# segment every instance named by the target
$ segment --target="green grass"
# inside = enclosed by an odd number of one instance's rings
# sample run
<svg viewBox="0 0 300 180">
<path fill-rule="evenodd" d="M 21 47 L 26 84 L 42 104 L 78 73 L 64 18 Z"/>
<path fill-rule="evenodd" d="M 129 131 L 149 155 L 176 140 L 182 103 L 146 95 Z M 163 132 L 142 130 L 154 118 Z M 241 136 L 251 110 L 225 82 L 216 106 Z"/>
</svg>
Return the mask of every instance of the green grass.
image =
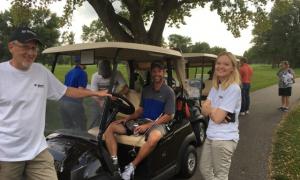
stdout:
<svg viewBox="0 0 300 180">
<path fill-rule="evenodd" d="M 258 90 L 272 85 L 277 84 L 278 80 L 276 75 L 279 69 L 280 68 L 272 68 L 271 65 L 261 64 L 255 64 L 250 66 L 254 67 L 253 68 L 254 73 L 252 78 L 251 89 L 252 92 Z M 296 76 L 299 77 L 300 75 L 300 68 L 296 68 L 298 69 L 294 69 Z"/>
<path fill-rule="evenodd" d="M 277 83 L 278 81 L 276 74 L 277 73 L 279 69 L 277 68 L 271 68 L 271 65 L 262 65 L 254 64 L 256 65 L 251 65 L 253 68 L 253 74 L 251 86 L 251 90 L 252 92 L 269 86 Z"/>
<path fill-rule="evenodd" d="M 293 180 L 300 179 L 300 140 L 299 142 L 300 136 L 300 105 L 298 107 L 288 114 L 288 115 L 282 122 L 279 126 L 275 135 L 274 140 L 272 155 L 271 174 L 271 178 L 277 180 Z"/>
<path fill-rule="evenodd" d="M 73 66 L 69 65 L 59 65 L 55 68 L 55 72 L 54 73 L 57 78 L 62 82 L 64 82 L 65 76 L 65 75 L 69 70 L 73 68 Z M 88 75 L 88 81 L 90 84 L 92 75 L 93 74 L 96 72 L 97 72 L 97 66 L 95 65 L 88 65 L 87 64 L 85 72 L 86 71 Z M 128 75 L 126 71 L 125 65 L 119 65 L 118 70 L 121 71 L 121 72 L 126 80 L 128 79 Z"/>
</svg>

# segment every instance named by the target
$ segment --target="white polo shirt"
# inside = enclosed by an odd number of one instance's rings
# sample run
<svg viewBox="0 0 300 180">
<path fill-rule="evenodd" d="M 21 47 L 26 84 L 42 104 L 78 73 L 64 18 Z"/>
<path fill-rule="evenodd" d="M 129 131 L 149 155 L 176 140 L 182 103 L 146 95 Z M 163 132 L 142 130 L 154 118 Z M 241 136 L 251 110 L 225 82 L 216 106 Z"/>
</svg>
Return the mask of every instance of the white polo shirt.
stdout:
<svg viewBox="0 0 300 180">
<path fill-rule="evenodd" d="M 213 109 L 214 108 L 219 108 L 225 111 L 232 113 L 236 113 L 235 116 L 235 122 L 233 123 L 222 123 L 218 124 L 213 121 L 210 118 L 207 131 L 207 138 L 211 140 L 234 140 L 236 143 L 239 139 L 239 135 L 238 124 L 239 124 L 238 117 L 240 111 L 241 105 L 241 90 L 239 85 L 237 84 L 233 84 L 223 91 L 220 86 L 218 89 L 212 88 L 211 89 L 207 98 L 211 101 Z"/>
<path fill-rule="evenodd" d="M 0 63 L 0 161 L 19 161 L 32 160 L 42 151 L 47 148 L 47 144 L 44 135 L 45 122 L 46 102 L 47 99 L 58 100 L 65 94 L 67 87 L 57 80 L 51 72 L 43 66 L 41 64 L 33 63 L 29 70 L 25 71 L 21 71 L 10 65 L 9 62 Z"/>
<path fill-rule="evenodd" d="M 111 78 L 106 78 L 106 79 L 101 76 L 103 75 L 99 75 L 98 72 L 96 72 L 92 75 L 91 84 L 91 89 L 94 91 L 102 90 L 104 89 L 108 89 L 110 84 L 109 85 L 110 81 Z M 121 86 L 126 85 L 126 82 L 120 71 L 117 71 L 116 73 L 115 80 L 112 92 L 116 92 L 118 87 Z"/>
</svg>

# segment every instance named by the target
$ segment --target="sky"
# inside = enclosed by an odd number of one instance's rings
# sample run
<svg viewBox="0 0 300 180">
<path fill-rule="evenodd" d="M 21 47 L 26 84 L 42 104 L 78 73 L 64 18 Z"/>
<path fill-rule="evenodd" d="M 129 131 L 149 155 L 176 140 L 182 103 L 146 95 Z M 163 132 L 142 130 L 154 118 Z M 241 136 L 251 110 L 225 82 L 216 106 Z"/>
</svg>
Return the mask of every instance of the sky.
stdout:
<svg viewBox="0 0 300 180">
<path fill-rule="evenodd" d="M 252 46 L 251 42 L 252 38 L 252 34 L 251 34 L 253 27 L 251 24 L 247 29 L 241 30 L 241 35 L 239 38 L 235 38 L 227 28 L 225 24 L 221 22 L 221 21 L 215 10 L 212 13 L 209 9 L 209 5 L 203 8 L 197 8 L 191 11 L 191 17 L 186 17 L 185 19 L 186 25 L 181 25 L 179 29 L 174 27 L 172 28 L 166 27 L 163 34 L 164 39 L 167 40 L 170 34 L 178 34 L 184 36 L 191 37 L 192 43 L 199 42 L 207 42 L 211 47 L 215 46 L 224 47 L 229 51 L 237 55 L 243 55 L 244 51 L 248 50 Z M 72 22 L 72 26 L 67 30 L 75 32 L 75 43 L 81 43 L 82 25 L 89 25 L 93 20 L 97 19 L 97 15 L 93 8 L 85 1 L 82 7 L 77 8 L 73 15 Z M 56 13 L 61 16 L 63 12 L 63 2 L 58 2 L 50 6 L 50 10 Z M 1 0 L 0 12 L 8 8 L 9 10 L 10 4 L 9 0 Z"/>
</svg>

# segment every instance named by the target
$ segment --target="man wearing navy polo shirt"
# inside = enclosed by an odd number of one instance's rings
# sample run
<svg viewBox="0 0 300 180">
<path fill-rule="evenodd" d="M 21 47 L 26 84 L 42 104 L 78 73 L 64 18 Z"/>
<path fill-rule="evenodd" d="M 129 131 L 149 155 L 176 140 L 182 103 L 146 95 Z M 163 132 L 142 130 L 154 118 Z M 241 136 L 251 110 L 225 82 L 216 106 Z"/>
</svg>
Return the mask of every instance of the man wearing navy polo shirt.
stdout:
<svg viewBox="0 0 300 180">
<path fill-rule="evenodd" d="M 173 90 L 165 83 L 164 78 L 164 66 L 162 62 L 158 61 L 151 64 L 151 73 L 152 83 L 149 85 L 143 88 L 141 99 L 140 107 L 132 114 L 123 119 L 115 121 L 109 125 L 104 135 L 107 147 L 116 168 L 118 167 L 117 148 L 117 143 L 114 134 L 127 134 L 129 135 L 133 133 L 128 129 L 124 126 L 125 122 L 131 120 L 135 120 L 139 118 L 148 119 L 152 120 L 145 124 L 140 125 L 134 129 L 134 133 L 142 134 L 146 132 L 148 137 L 146 142 L 140 149 L 135 159 L 131 163 L 126 166 L 124 171 L 121 176 L 123 180 L 128 180 L 134 175 L 134 171 L 137 165 L 146 157 L 153 151 L 157 144 L 160 140 L 167 132 L 165 124 L 171 120 L 175 112 L 175 95 Z"/>
<path fill-rule="evenodd" d="M 87 120 L 85 115 L 84 108 L 82 103 L 82 99 L 64 96 L 59 102 L 60 102 L 60 111 L 62 118 L 64 128 L 71 129 L 86 130 L 86 126 Z M 64 84 L 68 87 L 83 88 L 85 89 L 87 85 L 88 80 L 86 71 L 84 71 L 85 67 L 85 65 L 80 64 L 80 57 L 76 55 L 75 60 L 75 67 L 70 70 L 65 76 L 65 80 Z"/>
</svg>

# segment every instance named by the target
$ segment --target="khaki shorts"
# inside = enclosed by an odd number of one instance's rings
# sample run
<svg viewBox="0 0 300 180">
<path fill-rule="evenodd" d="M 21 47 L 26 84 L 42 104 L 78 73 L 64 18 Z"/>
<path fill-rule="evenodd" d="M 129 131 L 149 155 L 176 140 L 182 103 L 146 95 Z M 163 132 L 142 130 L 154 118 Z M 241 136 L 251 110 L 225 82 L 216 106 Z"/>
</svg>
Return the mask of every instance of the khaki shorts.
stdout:
<svg viewBox="0 0 300 180">
<path fill-rule="evenodd" d="M 52 156 L 48 151 L 46 148 L 44 151 L 43 151 L 37 156 L 32 160 L 27 161 L 9 162 L 0 161 L 0 180 L 21 180 L 24 176 L 26 180 L 57 180 L 57 177 L 56 172 L 54 166 L 54 161 Z"/>
<path fill-rule="evenodd" d="M 165 136 L 167 134 L 166 125 L 165 124 L 162 124 L 158 125 L 154 125 L 151 130 L 147 133 L 148 135 L 151 131 L 155 130 L 157 130 L 163 135 L 161 136 Z"/>
<path fill-rule="evenodd" d="M 145 124 L 151 122 L 148 120 L 139 119 L 137 120 L 131 120 L 125 123 L 127 124 L 125 125 L 124 126 L 126 130 L 126 134 L 128 135 L 132 135 L 133 134 L 133 130 L 134 128 L 132 127 L 133 123 L 138 123 L 140 125 Z M 156 124 L 145 134 L 147 138 L 147 136 L 148 136 L 150 132 L 154 130 L 158 130 L 161 134 L 163 136 L 167 134 L 166 124 L 162 124 L 158 125 Z"/>
</svg>

